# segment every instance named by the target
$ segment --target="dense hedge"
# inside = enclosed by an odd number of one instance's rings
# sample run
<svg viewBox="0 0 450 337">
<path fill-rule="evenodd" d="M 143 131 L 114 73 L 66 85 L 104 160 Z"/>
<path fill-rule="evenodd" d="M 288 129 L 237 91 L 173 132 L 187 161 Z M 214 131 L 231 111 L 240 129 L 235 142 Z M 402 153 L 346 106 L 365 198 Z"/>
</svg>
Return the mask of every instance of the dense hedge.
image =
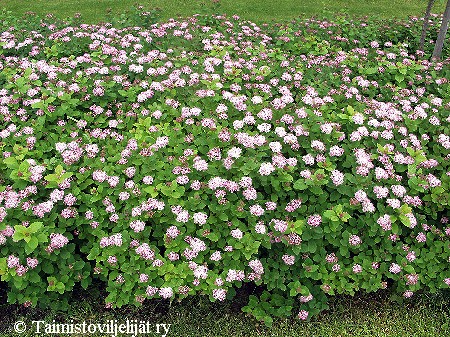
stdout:
<svg viewBox="0 0 450 337">
<path fill-rule="evenodd" d="M 118 25 L 52 24 L 34 19 L 13 26 L 2 20 L 0 71 L 0 276 L 9 288 L 8 299 L 13 303 L 64 308 L 74 285 L 89 286 L 94 278 L 105 282 L 107 289 L 106 306 L 142 303 L 146 298 L 181 298 L 195 294 L 206 294 L 214 301 L 232 297 L 245 281 L 261 286 L 258 296 L 252 295 L 244 309 L 269 325 L 273 317 L 295 315 L 304 320 L 326 308 L 327 295 L 392 287 L 408 298 L 421 289 L 432 291 L 450 286 L 449 168 L 450 150 L 449 114 L 450 108 L 449 62 L 431 63 L 422 58 L 423 53 L 411 53 L 421 21 L 398 23 L 396 35 L 381 22 L 358 21 L 340 17 L 333 21 L 310 19 L 277 26 L 260 26 L 232 17 L 195 17 L 129 29 Z"/>
</svg>

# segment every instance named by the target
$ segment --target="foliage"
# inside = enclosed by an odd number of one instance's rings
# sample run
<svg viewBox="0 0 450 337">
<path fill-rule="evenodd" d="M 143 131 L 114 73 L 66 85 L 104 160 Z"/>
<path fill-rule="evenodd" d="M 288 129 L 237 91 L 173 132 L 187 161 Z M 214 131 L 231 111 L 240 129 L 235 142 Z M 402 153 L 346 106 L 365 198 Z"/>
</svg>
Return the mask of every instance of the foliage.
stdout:
<svg viewBox="0 0 450 337">
<path fill-rule="evenodd" d="M 450 91 L 448 61 L 433 64 L 412 53 L 414 28 L 420 31 L 420 23 L 401 23 L 392 35 L 381 23 L 337 17 L 335 22 L 312 19 L 284 25 L 260 27 L 237 17 L 199 16 L 183 20 L 127 27 L 128 20 L 97 26 L 84 24 L 37 22 L 9 26 L 1 36 L 0 145 L 0 275 L 9 288 L 9 302 L 64 308 L 71 290 L 77 283 L 86 289 L 94 278 L 107 284 L 106 306 L 111 307 L 142 303 L 146 298 L 183 298 L 196 294 L 207 294 L 212 302 L 232 298 L 243 283 L 253 283 L 263 289 L 259 296 L 251 296 L 243 310 L 270 325 L 274 317 L 286 317 L 296 312 L 303 321 L 327 308 L 327 296 L 391 287 L 408 298 L 421 289 L 432 291 L 450 286 L 449 167 L 450 150 L 449 123 Z"/>
</svg>

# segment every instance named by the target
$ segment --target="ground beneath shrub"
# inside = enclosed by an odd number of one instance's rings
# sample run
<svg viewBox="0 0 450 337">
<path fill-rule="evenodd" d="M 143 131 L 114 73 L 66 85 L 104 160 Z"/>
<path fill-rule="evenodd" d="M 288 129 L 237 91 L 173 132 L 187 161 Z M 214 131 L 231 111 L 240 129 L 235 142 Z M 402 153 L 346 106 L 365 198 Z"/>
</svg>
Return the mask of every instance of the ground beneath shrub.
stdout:
<svg viewBox="0 0 450 337">
<path fill-rule="evenodd" d="M 171 324 L 168 336 L 192 337 L 205 336 L 300 336 L 421 336 L 445 337 L 450 335 L 450 291 L 444 291 L 437 294 L 419 294 L 411 301 L 396 302 L 388 290 L 370 294 L 359 294 L 354 297 L 344 296 L 336 296 L 330 299 L 330 309 L 308 322 L 300 322 L 294 319 L 276 320 L 270 329 L 240 311 L 246 303 L 248 296 L 258 291 L 251 286 L 240 290 L 233 301 L 211 303 L 208 299 L 197 296 L 184 300 L 180 303 L 161 300 L 147 301 L 139 308 L 129 306 L 117 309 L 105 309 L 101 304 L 101 291 L 93 288 L 86 292 L 77 291 L 67 313 L 36 309 L 6 304 L 5 289 L 0 289 L 0 336 L 11 336 L 14 323 L 19 320 L 30 322 L 34 320 L 54 321 L 62 323 L 87 321 L 98 323 L 114 320 L 121 322 L 130 319 L 148 321 L 152 323 Z M 37 336 L 33 333 L 26 332 L 20 336 Z M 92 337 L 100 337 L 100 335 L 88 335 Z"/>
</svg>

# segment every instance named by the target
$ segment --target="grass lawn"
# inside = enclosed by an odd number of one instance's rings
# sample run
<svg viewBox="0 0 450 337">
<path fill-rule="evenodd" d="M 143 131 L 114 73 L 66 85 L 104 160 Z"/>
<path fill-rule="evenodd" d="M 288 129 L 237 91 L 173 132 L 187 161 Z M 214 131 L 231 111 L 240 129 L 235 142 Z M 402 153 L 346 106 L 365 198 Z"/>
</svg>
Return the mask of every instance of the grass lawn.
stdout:
<svg viewBox="0 0 450 337">
<path fill-rule="evenodd" d="M 236 14 L 256 22 L 268 22 L 272 20 L 284 20 L 302 16 L 325 15 L 343 11 L 352 15 L 375 15 L 385 18 L 395 17 L 404 18 L 409 15 L 422 16 L 427 4 L 426 0 L 340 0 L 331 1 L 319 0 L 315 1 L 283 0 L 220 0 L 220 5 L 218 12 L 231 15 Z M 105 15 L 108 9 L 112 9 L 112 13 L 122 13 L 138 2 L 134 0 L 36 0 L 32 1 L 26 0 L 1 0 L 0 9 L 5 8 L 15 14 L 21 14 L 31 11 L 43 15 L 51 12 L 61 18 L 71 16 L 75 13 L 81 13 L 84 21 L 92 23 L 105 20 Z M 162 9 L 162 17 L 166 19 L 171 17 L 184 16 L 189 16 L 211 7 L 211 0 L 194 0 L 190 1 L 170 0 L 140 1 L 145 9 L 156 8 Z M 445 5 L 445 0 L 437 0 L 432 12 L 442 13 Z"/>
<path fill-rule="evenodd" d="M 116 320 L 120 323 L 127 319 L 148 321 L 154 324 L 172 324 L 167 337 L 189 337 L 244 336 L 248 337 L 259 336 L 337 337 L 352 336 L 382 337 L 389 336 L 445 337 L 450 335 L 450 312 L 448 292 L 435 295 L 417 295 L 413 299 L 400 304 L 389 300 L 389 295 L 386 291 L 373 294 L 360 294 L 354 297 L 338 296 L 331 298 L 330 310 L 304 324 L 296 319 L 276 320 L 270 329 L 241 313 L 239 297 L 234 302 L 210 303 L 208 299 L 202 299 L 198 297 L 189 298 L 180 303 L 174 302 L 170 308 L 168 302 L 159 300 L 151 301 L 140 308 L 130 307 L 106 311 L 102 306 L 102 299 L 92 294 L 78 301 L 70 308 L 69 313 L 60 313 L 0 305 L 0 337 L 12 336 L 11 331 L 15 321 L 21 320 L 27 322 L 30 327 L 33 320 L 43 320 L 50 323 L 54 320 L 59 323 L 80 322 L 87 321 L 98 323 Z M 30 331 L 20 336 L 27 337 L 36 336 Z M 100 335 L 88 335 L 92 337 L 100 337 Z"/>
</svg>

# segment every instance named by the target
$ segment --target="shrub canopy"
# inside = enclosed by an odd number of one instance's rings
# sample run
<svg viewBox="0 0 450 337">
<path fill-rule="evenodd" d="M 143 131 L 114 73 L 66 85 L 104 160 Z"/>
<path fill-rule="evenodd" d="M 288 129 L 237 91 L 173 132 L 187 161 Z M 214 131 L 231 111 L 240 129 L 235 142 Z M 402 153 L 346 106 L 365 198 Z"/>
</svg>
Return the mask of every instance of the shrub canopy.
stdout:
<svg viewBox="0 0 450 337">
<path fill-rule="evenodd" d="M 311 19 L 278 26 L 258 25 L 238 19 L 208 16 L 143 26 L 66 24 L 32 21 L 5 29 L 1 35 L 0 82 L 0 276 L 9 287 L 8 301 L 29 305 L 64 307 L 75 284 L 87 288 L 95 278 L 107 285 L 106 306 L 139 304 L 149 297 L 178 298 L 204 293 L 214 301 L 232 297 L 245 281 L 260 285 L 261 293 L 251 296 L 244 310 L 270 325 L 273 317 L 294 314 L 305 320 L 326 308 L 326 296 L 341 293 L 354 294 L 356 290 L 374 291 L 391 286 L 408 298 L 421 289 L 432 291 L 450 286 L 450 234 L 449 219 L 450 147 L 449 126 L 450 94 L 448 61 L 432 64 L 413 52 L 413 32 L 420 29 L 419 22 L 398 23 L 396 32 L 383 23 L 337 17 L 334 21 Z"/>
</svg>

